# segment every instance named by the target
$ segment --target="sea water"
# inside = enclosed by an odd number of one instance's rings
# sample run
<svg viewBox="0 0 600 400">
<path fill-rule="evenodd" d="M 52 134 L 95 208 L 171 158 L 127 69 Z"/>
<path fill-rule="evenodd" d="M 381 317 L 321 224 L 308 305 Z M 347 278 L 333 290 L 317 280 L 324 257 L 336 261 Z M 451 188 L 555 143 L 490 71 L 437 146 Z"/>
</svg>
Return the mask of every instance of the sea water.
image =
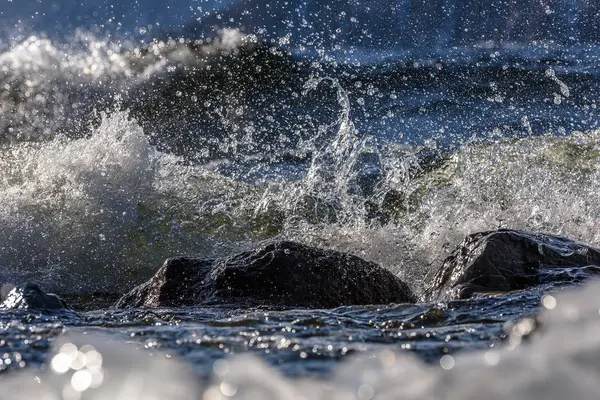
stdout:
<svg viewBox="0 0 600 400">
<path fill-rule="evenodd" d="M 558 234 L 598 247 L 600 130 L 597 106 L 599 55 L 596 5 L 562 1 L 481 5 L 474 1 L 446 1 L 430 5 L 398 0 L 383 2 L 201 2 L 180 0 L 164 3 L 108 4 L 90 1 L 67 7 L 59 2 L 4 2 L 0 8 L 2 25 L 0 63 L 0 276 L 3 294 L 16 284 L 33 281 L 87 311 L 53 315 L 7 310 L 0 315 L 3 382 L 2 397 L 13 398 L 17 386 L 32 398 L 154 398 L 369 398 L 592 397 L 599 391 L 591 375 L 596 364 L 594 334 L 599 305 L 593 287 L 576 294 L 554 294 L 565 288 L 549 285 L 518 293 L 438 304 L 355 306 L 326 310 L 285 310 L 198 308 L 116 311 L 107 308 L 115 298 L 151 276 L 167 257 L 184 254 L 205 257 L 227 256 L 274 237 L 352 253 L 389 269 L 420 293 L 426 278 L 467 234 L 487 229 L 510 228 Z"/>
</svg>

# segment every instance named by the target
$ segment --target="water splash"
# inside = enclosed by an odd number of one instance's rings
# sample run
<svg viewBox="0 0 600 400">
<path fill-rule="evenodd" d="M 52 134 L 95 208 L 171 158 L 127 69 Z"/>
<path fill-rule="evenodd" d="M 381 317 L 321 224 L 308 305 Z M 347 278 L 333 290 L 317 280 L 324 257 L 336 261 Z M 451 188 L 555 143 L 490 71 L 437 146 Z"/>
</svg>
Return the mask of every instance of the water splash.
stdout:
<svg viewBox="0 0 600 400">
<path fill-rule="evenodd" d="M 340 111 L 334 124 L 321 127 L 321 134 L 305 145 L 312 150 L 311 164 L 306 174 L 299 182 L 270 183 L 264 193 L 255 213 L 266 213 L 274 209 L 285 213 L 285 227 L 282 235 L 292 239 L 350 252 L 379 263 L 392 270 L 418 287 L 427 271 L 444 258 L 463 237 L 473 232 L 501 228 L 511 228 L 552 233 L 569 237 L 594 245 L 600 244 L 596 228 L 600 215 L 600 204 L 594 195 L 600 184 L 598 164 L 600 157 L 600 135 L 599 131 L 575 132 L 565 137 L 544 136 L 519 139 L 503 139 L 492 142 L 469 141 L 452 153 L 435 149 L 435 141 L 427 147 L 412 147 L 390 144 L 378 144 L 373 137 L 360 134 L 353 125 L 347 93 L 335 79 L 311 79 L 306 86 L 309 91 L 327 82 L 335 89 Z"/>
<path fill-rule="evenodd" d="M 0 259 L 3 266 L 3 279 L 13 282 L 36 278 L 61 291 L 124 290 L 139 273 L 148 275 L 166 256 L 181 253 L 193 253 L 209 255 L 219 251 L 214 239 L 224 234 L 233 241 L 247 236 L 251 230 L 237 225 L 252 222 L 235 218 L 245 213 L 242 206 L 229 211 L 241 197 L 253 195 L 243 184 L 212 175 L 200 168 L 183 165 L 180 159 L 159 152 L 151 146 L 137 123 L 124 112 L 116 111 L 109 116 L 103 114 L 101 123 L 88 138 L 73 140 L 55 140 L 49 143 L 8 145 L 2 149 L 0 181 L 0 235 L 5 238 L 0 246 Z"/>
<path fill-rule="evenodd" d="M 546 136 L 484 144 L 476 143 L 466 144 L 455 153 L 439 155 L 428 161 L 422 157 L 423 150 L 396 149 L 389 147 L 379 154 L 383 173 L 376 185 L 377 191 L 366 197 L 355 194 L 356 198 L 343 204 L 351 222 L 288 225 L 286 233 L 295 239 L 348 251 L 386 266 L 417 286 L 421 285 L 424 274 L 446 256 L 463 237 L 473 232 L 501 228 L 511 228 L 552 233 L 569 237 L 597 246 L 600 242 L 597 227 L 600 205 L 595 194 L 600 184 L 600 174 L 598 166 L 600 143 L 599 132 L 577 133 L 562 138 Z M 369 204 L 374 212 L 365 215 L 365 204 Z M 343 170 L 331 174 L 343 179 Z"/>
<path fill-rule="evenodd" d="M 380 263 L 419 286 L 423 274 L 466 235 L 475 231 L 506 227 L 562 234 L 594 245 L 600 243 L 595 227 L 600 207 L 594 195 L 600 183 L 597 165 L 600 141 L 598 132 L 578 133 L 562 138 L 542 137 L 463 146 L 457 153 L 443 155 L 428 163 L 417 149 L 368 147 L 368 139 L 360 139 L 350 120 L 347 100 L 338 85 L 338 98 L 342 106 L 334 137 L 315 150 L 308 172 L 300 182 L 271 182 L 265 187 L 247 184 L 207 172 L 203 167 L 186 165 L 177 157 L 161 153 L 151 146 L 140 127 L 122 111 L 102 116 L 102 122 L 87 139 L 57 140 L 43 144 L 13 144 L 2 148 L 0 183 L 0 231 L 6 239 L 0 247 L 5 280 L 22 280 L 33 277 L 65 286 L 107 288 L 115 286 L 114 272 L 119 270 L 121 285 L 125 290 L 139 274 L 147 276 L 166 257 L 179 254 L 218 255 L 242 248 L 257 240 L 276 235 L 349 252 Z M 360 179 L 365 170 L 376 172 L 369 174 L 370 191 Z"/>
<path fill-rule="evenodd" d="M 7 238 L 0 246 L 0 261 L 5 268 L 3 279 L 15 283 L 28 279 L 51 283 L 49 290 L 126 290 L 135 282 L 152 273 L 165 257 L 184 254 L 215 256 L 246 248 L 260 239 L 276 236 L 350 252 L 383 265 L 418 287 L 427 271 L 444 257 L 466 235 L 475 231 L 507 227 L 564 235 L 596 246 L 600 241 L 596 228 L 600 206 L 594 194 L 600 184 L 598 168 L 600 134 L 596 131 L 568 135 L 564 137 L 542 136 L 523 139 L 504 139 L 489 143 L 469 142 L 453 152 L 444 152 L 431 147 L 413 147 L 380 142 L 373 136 L 361 134 L 353 124 L 348 94 L 335 78 L 315 78 L 306 82 L 304 97 L 322 87 L 333 89 L 339 109 L 333 123 L 322 125 L 317 136 L 298 142 L 297 150 L 311 156 L 305 173 L 298 181 L 264 177 L 254 183 L 246 183 L 217 174 L 213 165 L 192 165 L 154 148 L 138 123 L 121 110 L 99 115 L 100 124 L 82 139 L 69 139 L 59 136 L 47 143 L 18 142 L 4 145 L 0 152 L 0 233 Z"/>
<path fill-rule="evenodd" d="M 347 93 L 336 79 L 328 78 L 313 78 L 306 82 L 304 95 L 310 91 L 316 90 L 320 84 L 329 83 L 335 90 L 340 110 L 334 123 L 320 126 L 318 134 L 302 144 L 304 152 L 313 152 L 309 167 L 303 179 L 298 182 L 289 182 L 271 184 L 266 190 L 261 201 L 256 209 L 256 213 L 261 213 L 271 208 L 271 203 L 283 210 L 292 221 L 298 218 L 310 221 L 348 225 L 355 223 L 361 223 L 364 212 L 362 205 L 364 201 L 359 179 L 361 171 L 360 158 L 365 148 L 365 141 L 359 139 L 357 131 L 350 117 L 350 103 Z"/>
</svg>

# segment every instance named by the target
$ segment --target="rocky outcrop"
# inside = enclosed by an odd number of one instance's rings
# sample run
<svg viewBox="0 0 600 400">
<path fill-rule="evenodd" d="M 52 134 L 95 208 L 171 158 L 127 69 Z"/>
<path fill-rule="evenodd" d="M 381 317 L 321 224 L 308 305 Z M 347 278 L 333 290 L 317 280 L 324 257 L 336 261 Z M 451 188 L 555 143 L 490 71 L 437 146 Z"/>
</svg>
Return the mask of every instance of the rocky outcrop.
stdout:
<svg viewBox="0 0 600 400">
<path fill-rule="evenodd" d="M 28 283 L 21 286 L 17 286 L 10 290 L 6 297 L 0 305 L 0 309 L 23 309 L 44 311 L 70 310 L 66 303 L 60 299 L 56 294 L 47 294 L 40 289 L 37 284 L 32 283 Z"/>
<path fill-rule="evenodd" d="M 579 272 L 593 273 L 599 269 L 590 266 L 600 266 L 600 250 L 557 236 L 512 230 L 500 230 L 477 233 L 467 236 L 464 240 L 442 264 L 438 270 L 427 279 L 429 285 L 423 295 L 423 301 L 439 301 L 468 298 L 476 293 L 505 292 L 521 289 L 541 283 L 546 275 L 550 280 L 559 277 L 579 276 L 572 273 L 573 267 L 581 267 Z M 551 273 L 543 275 L 542 270 L 554 270 L 563 269 L 558 275 Z"/>
<path fill-rule="evenodd" d="M 415 298 L 407 285 L 389 271 L 355 256 L 334 251 L 319 249 L 288 241 L 283 241 L 263 245 L 253 250 L 223 259 L 211 260 L 183 257 L 168 259 L 154 277 L 122 297 L 114 307 L 120 308 L 139 307 L 169 307 L 224 304 L 238 307 L 263 305 L 268 306 L 327 308 L 349 305 L 378 304 L 415 302 Z"/>
</svg>

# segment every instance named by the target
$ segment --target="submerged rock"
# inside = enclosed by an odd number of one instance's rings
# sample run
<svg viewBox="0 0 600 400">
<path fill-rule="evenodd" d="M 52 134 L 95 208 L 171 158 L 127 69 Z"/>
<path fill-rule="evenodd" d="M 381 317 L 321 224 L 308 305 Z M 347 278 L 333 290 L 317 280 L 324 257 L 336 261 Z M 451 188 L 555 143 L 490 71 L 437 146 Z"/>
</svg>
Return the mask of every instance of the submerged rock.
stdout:
<svg viewBox="0 0 600 400">
<path fill-rule="evenodd" d="M 70 310 L 66 303 L 60 299 L 57 295 L 43 292 L 35 283 L 27 283 L 24 285 L 15 287 L 8 293 L 6 297 L 0 305 L 0 309 L 18 309 L 41 310 Z"/>
<path fill-rule="evenodd" d="M 271 306 L 329 308 L 347 305 L 356 305 L 415 302 L 415 298 L 407 285 L 389 271 L 355 256 L 334 251 L 318 249 L 292 242 L 283 241 L 264 245 L 252 250 L 225 259 L 211 260 L 183 257 L 168 259 L 150 280 L 134 289 L 120 299 L 115 306 L 119 308 L 138 307 L 167 307 L 223 304 L 237 306 Z"/>
<path fill-rule="evenodd" d="M 423 296 L 424 301 L 439 301 L 469 298 L 475 293 L 504 292 L 526 288 L 544 282 L 544 275 L 557 277 L 554 272 L 544 273 L 542 272 L 563 269 L 569 274 L 558 274 L 563 277 L 578 276 L 572 272 L 574 267 L 580 267 L 582 272 L 589 274 L 599 270 L 591 266 L 600 266 L 600 250 L 573 241 L 562 237 L 538 233 L 531 233 L 513 230 L 499 230 L 471 234 L 444 260 L 440 268 L 428 279 L 430 283 Z M 551 282 L 557 279 L 546 279 Z"/>
</svg>

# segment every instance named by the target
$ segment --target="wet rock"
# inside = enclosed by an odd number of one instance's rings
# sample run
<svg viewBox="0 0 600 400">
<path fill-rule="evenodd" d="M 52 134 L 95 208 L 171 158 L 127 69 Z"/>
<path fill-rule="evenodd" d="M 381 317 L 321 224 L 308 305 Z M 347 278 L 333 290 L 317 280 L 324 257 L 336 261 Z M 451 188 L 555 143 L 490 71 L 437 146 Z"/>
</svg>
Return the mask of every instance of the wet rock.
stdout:
<svg viewBox="0 0 600 400">
<path fill-rule="evenodd" d="M 3 301 L 0 305 L 0 309 L 18 309 L 41 310 L 71 310 L 64 301 L 60 299 L 57 295 L 43 292 L 36 283 L 28 283 L 24 285 L 15 287 L 8 293 Z"/>
<path fill-rule="evenodd" d="M 205 298 L 211 298 L 213 293 L 208 290 L 202 290 L 207 286 L 203 283 L 210 281 L 210 273 L 213 260 L 187 257 L 168 258 L 162 266 L 150 280 L 136 287 L 119 299 L 115 305 L 116 308 L 144 307 L 169 307 L 190 306 L 201 302 Z"/>
<path fill-rule="evenodd" d="M 122 297 L 115 306 L 119 308 L 138 307 L 168 307 L 202 305 L 265 306 L 329 308 L 347 305 L 376 304 L 414 302 L 415 298 L 407 285 L 387 270 L 354 256 L 334 251 L 318 249 L 292 242 L 282 241 L 263 245 L 253 250 L 224 259 L 210 260 L 182 257 L 167 260 L 154 277 Z"/>
<path fill-rule="evenodd" d="M 477 233 L 467 236 L 464 240 L 442 264 L 440 268 L 428 279 L 430 283 L 423 296 L 424 301 L 440 301 L 469 298 L 476 293 L 505 292 L 521 289 L 542 283 L 549 275 L 549 271 L 581 269 L 588 272 L 595 270 L 589 266 L 600 266 L 600 250 L 585 245 L 562 237 L 538 233 L 534 233 L 512 230 L 500 230 Z M 565 278 L 574 274 L 559 274 Z"/>
</svg>

